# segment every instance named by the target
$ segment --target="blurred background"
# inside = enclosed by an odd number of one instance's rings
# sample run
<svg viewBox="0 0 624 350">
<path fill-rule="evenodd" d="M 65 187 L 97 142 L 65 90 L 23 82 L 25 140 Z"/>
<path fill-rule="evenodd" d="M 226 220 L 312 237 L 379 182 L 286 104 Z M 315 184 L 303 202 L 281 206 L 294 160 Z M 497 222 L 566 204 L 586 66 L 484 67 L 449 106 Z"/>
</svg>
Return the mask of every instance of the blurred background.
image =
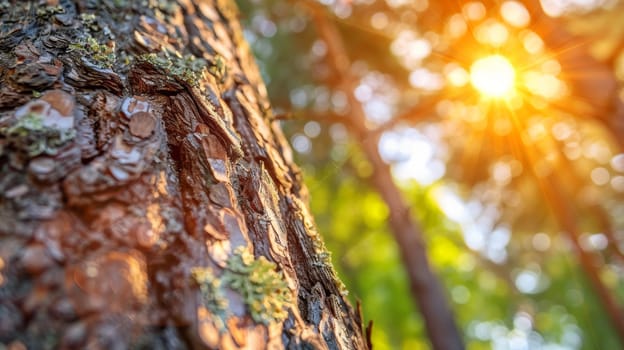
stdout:
<svg viewBox="0 0 624 350">
<path fill-rule="evenodd" d="M 281 1 L 239 0 L 246 37 L 254 50 L 274 106 L 274 117 L 282 123 L 310 192 L 311 206 L 334 263 L 353 300 L 361 300 L 365 320 L 374 320 L 372 338 L 375 349 L 427 349 L 430 345 L 423 315 L 418 308 L 419 289 L 410 288 L 409 263 L 396 241 L 406 227 L 425 247 L 409 247 L 410 254 L 427 256 L 430 266 L 419 264 L 410 268 L 428 270 L 439 279 L 468 349 L 624 349 L 624 153 L 624 2 L 615 0 L 471 1 L 457 0 L 321 0 Z"/>
</svg>

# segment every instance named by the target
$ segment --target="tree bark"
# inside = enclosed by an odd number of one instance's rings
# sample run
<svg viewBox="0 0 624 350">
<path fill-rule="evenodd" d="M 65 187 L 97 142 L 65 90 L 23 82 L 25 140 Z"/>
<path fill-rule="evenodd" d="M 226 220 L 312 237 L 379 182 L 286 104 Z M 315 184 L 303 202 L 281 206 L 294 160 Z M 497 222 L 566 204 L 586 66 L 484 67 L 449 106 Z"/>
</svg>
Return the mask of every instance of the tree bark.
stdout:
<svg viewBox="0 0 624 350">
<path fill-rule="evenodd" d="M 240 348 L 365 349 L 360 316 L 345 301 L 346 291 L 337 278 L 311 216 L 299 170 L 293 165 L 291 152 L 271 114 L 266 92 L 240 28 L 232 1 L 109 0 L 0 1 L 0 319 L 0 347 L 39 349 L 59 348 L 232 349 Z"/>
</svg>

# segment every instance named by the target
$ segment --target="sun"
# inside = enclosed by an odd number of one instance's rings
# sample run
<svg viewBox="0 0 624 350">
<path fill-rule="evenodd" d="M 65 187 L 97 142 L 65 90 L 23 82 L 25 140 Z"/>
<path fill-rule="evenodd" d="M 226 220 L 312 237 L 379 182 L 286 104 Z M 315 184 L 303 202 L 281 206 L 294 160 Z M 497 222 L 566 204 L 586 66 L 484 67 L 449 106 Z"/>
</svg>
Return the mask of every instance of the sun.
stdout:
<svg viewBox="0 0 624 350">
<path fill-rule="evenodd" d="M 495 54 L 479 59 L 472 64 L 470 71 L 470 80 L 473 86 L 481 93 L 487 97 L 494 98 L 502 98 L 510 96 L 515 84 L 515 70 L 513 66 L 507 58 L 501 55 Z"/>
</svg>

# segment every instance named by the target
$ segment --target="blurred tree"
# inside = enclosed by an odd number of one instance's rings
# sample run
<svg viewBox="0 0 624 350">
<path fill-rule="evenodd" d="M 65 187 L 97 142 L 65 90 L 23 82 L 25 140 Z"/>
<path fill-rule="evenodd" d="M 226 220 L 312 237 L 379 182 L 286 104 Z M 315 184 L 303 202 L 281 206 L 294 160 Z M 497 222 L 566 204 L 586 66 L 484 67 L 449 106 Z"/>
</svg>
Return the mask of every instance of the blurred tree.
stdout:
<svg viewBox="0 0 624 350">
<path fill-rule="evenodd" d="M 0 1 L 0 349 L 131 349 L 231 349 L 246 348 L 331 349 L 367 349 L 359 313 L 345 300 L 346 290 L 337 278 L 306 203 L 307 193 L 281 132 L 272 115 L 265 88 L 242 35 L 236 5 L 229 1 L 164 1 L 79 0 L 73 1 Z"/>
<path fill-rule="evenodd" d="M 245 8 L 252 42 L 276 105 L 284 110 L 295 109 L 293 121 L 285 124 L 310 183 L 313 209 L 346 282 L 364 301 L 366 315 L 377 322 L 373 336 L 376 346 L 413 348 L 422 343 L 421 322 L 402 311 L 412 305 L 405 300 L 406 284 L 396 288 L 385 275 L 374 272 L 383 259 L 388 272 L 397 267 L 399 247 L 388 242 L 384 250 L 380 244 L 388 211 L 374 228 L 362 194 L 371 190 L 362 183 L 374 183 L 376 166 L 359 147 L 376 146 L 419 218 L 433 265 L 441 274 L 471 349 L 488 343 L 498 349 L 546 346 L 570 348 L 619 348 L 618 335 L 623 335 L 622 288 L 624 162 L 622 151 L 622 84 L 624 65 L 621 1 L 403 1 L 321 1 L 324 19 L 336 26 L 350 64 L 347 69 L 354 82 L 349 86 L 335 70 L 336 55 L 317 18 L 303 4 L 266 1 Z M 364 135 L 353 117 L 361 107 L 365 113 Z M 352 210 L 363 218 L 344 218 Z"/>
</svg>

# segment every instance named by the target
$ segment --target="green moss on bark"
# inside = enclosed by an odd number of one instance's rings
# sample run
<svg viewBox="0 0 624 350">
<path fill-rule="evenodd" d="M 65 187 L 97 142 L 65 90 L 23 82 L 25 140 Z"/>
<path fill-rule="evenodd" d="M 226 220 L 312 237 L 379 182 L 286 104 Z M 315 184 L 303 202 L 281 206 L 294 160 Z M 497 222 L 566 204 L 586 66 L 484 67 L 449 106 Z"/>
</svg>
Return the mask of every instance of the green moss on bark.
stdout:
<svg viewBox="0 0 624 350">
<path fill-rule="evenodd" d="M 253 320 L 258 323 L 268 324 L 272 322 L 280 322 L 288 316 L 288 309 L 292 304 L 292 294 L 281 272 L 276 271 L 276 265 L 262 256 L 257 259 L 246 248 L 238 248 L 229 259 L 226 267 L 219 278 L 215 276 L 211 268 L 193 268 L 192 277 L 199 286 L 204 306 L 219 319 L 219 323 L 223 325 L 227 316 L 228 304 L 225 291 L 226 288 L 238 293 L 241 297 Z"/>
</svg>

